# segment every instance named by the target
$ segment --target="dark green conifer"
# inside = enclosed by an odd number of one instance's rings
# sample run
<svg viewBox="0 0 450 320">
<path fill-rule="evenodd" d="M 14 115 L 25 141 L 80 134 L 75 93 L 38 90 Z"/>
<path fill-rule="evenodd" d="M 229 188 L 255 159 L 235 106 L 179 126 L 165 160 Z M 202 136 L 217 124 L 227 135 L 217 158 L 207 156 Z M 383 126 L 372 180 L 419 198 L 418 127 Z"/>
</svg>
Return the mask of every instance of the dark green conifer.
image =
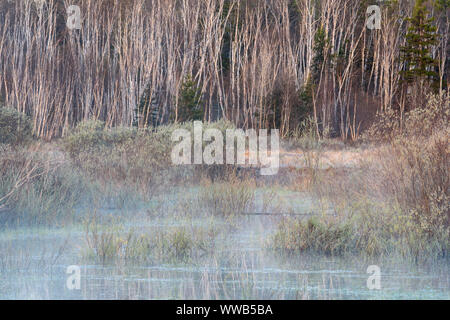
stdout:
<svg viewBox="0 0 450 320">
<path fill-rule="evenodd" d="M 405 69 L 401 72 L 403 81 L 409 84 L 428 82 L 435 85 L 438 75 L 435 71 L 437 60 L 432 57 L 431 52 L 433 46 L 437 44 L 437 29 L 433 24 L 434 19 L 428 17 L 428 11 L 424 0 L 416 0 L 412 15 L 408 20 L 410 24 L 406 37 L 406 44 L 401 48 L 402 60 L 405 64 Z"/>
</svg>

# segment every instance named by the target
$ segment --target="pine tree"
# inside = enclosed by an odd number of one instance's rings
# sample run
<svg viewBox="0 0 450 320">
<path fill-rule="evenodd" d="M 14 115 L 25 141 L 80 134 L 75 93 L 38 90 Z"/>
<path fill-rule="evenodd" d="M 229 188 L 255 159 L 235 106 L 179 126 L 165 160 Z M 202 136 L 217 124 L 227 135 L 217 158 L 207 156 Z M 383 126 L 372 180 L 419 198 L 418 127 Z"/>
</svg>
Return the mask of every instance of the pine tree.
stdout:
<svg viewBox="0 0 450 320">
<path fill-rule="evenodd" d="M 424 0 L 416 0 L 412 15 L 412 17 L 408 19 L 410 26 L 406 35 L 406 45 L 401 48 L 402 56 L 402 60 L 405 64 L 405 69 L 401 72 L 404 82 L 409 84 L 420 83 L 422 87 L 424 82 L 429 82 L 435 84 L 438 74 L 433 70 L 438 63 L 431 55 L 431 50 L 433 46 L 437 44 L 437 29 L 433 24 L 434 18 L 428 18 L 428 12 Z"/>
</svg>

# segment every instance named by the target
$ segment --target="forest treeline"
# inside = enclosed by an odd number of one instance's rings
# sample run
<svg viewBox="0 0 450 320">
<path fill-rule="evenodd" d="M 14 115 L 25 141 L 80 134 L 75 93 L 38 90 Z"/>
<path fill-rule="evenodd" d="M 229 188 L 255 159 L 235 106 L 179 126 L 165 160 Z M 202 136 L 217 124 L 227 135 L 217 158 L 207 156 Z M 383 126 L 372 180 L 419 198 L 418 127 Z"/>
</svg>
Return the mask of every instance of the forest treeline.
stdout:
<svg viewBox="0 0 450 320">
<path fill-rule="evenodd" d="M 48 139 L 64 135 L 72 127 L 83 120 L 94 119 L 104 121 L 108 127 L 119 126 L 147 127 L 175 121 L 180 122 L 196 119 L 211 121 L 224 118 L 243 128 L 278 128 L 283 136 L 287 135 L 309 117 L 314 119 L 315 129 L 320 136 L 338 136 L 344 139 L 355 139 L 377 112 L 395 111 L 400 114 L 425 104 L 429 92 L 443 96 L 448 86 L 448 66 L 449 0 L 404 0 L 383 2 L 351 0 L 80 0 L 18 0 L 14 1 L 0 0 L 0 104 L 15 108 L 31 117 L 35 135 Z M 77 4 L 81 9 L 81 30 L 72 30 L 66 27 L 67 16 L 66 7 Z M 366 28 L 367 8 L 374 4 L 379 5 L 381 12 L 381 29 Z"/>
</svg>

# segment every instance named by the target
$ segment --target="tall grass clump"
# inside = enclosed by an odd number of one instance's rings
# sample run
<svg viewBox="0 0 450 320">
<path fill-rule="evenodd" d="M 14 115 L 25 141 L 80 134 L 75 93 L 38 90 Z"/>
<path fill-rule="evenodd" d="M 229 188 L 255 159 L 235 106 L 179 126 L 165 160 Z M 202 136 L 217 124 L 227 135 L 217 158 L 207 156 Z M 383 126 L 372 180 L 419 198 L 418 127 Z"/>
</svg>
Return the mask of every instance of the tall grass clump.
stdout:
<svg viewBox="0 0 450 320">
<path fill-rule="evenodd" d="M 415 261 L 428 259 L 445 257 L 448 253 L 448 236 L 445 244 L 442 233 L 436 234 L 431 238 L 426 235 L 421 225 L 416 223 L 412 215 L 393 205 L 375 202 L 368 199 L 360 199 L 348 204 L 343 211 L 338 212 L 336 216 L 330 217 L 320 215 L 306 219 L 286 218 L 281 221 L 269 242 L 270 248 L 290 253 L 309 252 L 343 256 L 350 254 L 363 255 L 370 257 L 379 256 L 397 256 Z"/>
<path fill-rule="evenodd" d="M 167 230 L 161 231 L 152 229 L 139 232 L 135 230 L 125 230 L 122 224 L 116 223 L 108 225 L 101 225 L 94 219 L 85 221 L 85 235 L 86 245 L 82 253 L 85 258 L 98 259 L 101 263 L 122 262 L 178 262 L 188 261 L 194 258 L 198 258 L 204 254 L 212 252 L 215 246 L 215 241 L 219 231 L 214 226 L 204 227 L 186 226 L 172 227 Z"/>
<path fill-rule="evenodd" d="M 209 215 L 228 217 L 238 216 L 250 211 L 254 204 L 255 188 L 251 181 L 241 181 L 237 179 L 233 179 L 229 181 L 211 182 L 205 182 L 199 193 L 198 199 L 198 203 L 200 210 Z"/>
<path fill-rule="evenodd" d="M 323 220 L 314 217 L 306 220 L 290 218 L 284 219 L 278 226 L 277 230 L 273 236 L 271 246 L 272 248 L 279 249 L 290 252 L 294 252 L 312 251 L 327 254 L 341 254 L 357 248 L 354 245 L 356 244 L 353 238 L 352 233 L 353 229 L 351 225 L 347 223 L 336 223 L 331 221 Z"/>
</svg>

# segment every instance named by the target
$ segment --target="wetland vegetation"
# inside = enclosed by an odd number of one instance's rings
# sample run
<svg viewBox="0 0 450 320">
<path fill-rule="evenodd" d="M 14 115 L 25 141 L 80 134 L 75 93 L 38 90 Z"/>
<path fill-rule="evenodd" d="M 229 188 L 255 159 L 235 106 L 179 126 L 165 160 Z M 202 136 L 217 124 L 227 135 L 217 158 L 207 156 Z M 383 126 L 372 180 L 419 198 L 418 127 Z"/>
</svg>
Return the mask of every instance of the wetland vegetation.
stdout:
<svg viewBox="0 0 450 320">
<path fill-rule="evenodd" d="M 58 0 L 0 1 L 0 299 L 450 299 L 450 215 L 448 51 L 449 1 L 383 1 L 380 30 L 366 27 L 368 1 L 201 0 L 151 1 L 80 0 L 80 29 L 72 30 L 65 23 L 67 2 Z M 278 174 L 269 176 L 260 175 L 261 164 L 172 165 L 173 131 L 181 129 L 193 134 L 194 121 L 202 121 L 204 130 L 214 129 L 225 137 L 226 130 L 279 130 L 280 144 Z M 381 269 L 381 290 L 372 290 L 367 286 L 369 265 Z M 80 288 L 74 290 L 67 284 L 74 266 L 80 270 Z M 249 147 L 245 154 L 247 161 L 253 154 Z"/>
</svg>

